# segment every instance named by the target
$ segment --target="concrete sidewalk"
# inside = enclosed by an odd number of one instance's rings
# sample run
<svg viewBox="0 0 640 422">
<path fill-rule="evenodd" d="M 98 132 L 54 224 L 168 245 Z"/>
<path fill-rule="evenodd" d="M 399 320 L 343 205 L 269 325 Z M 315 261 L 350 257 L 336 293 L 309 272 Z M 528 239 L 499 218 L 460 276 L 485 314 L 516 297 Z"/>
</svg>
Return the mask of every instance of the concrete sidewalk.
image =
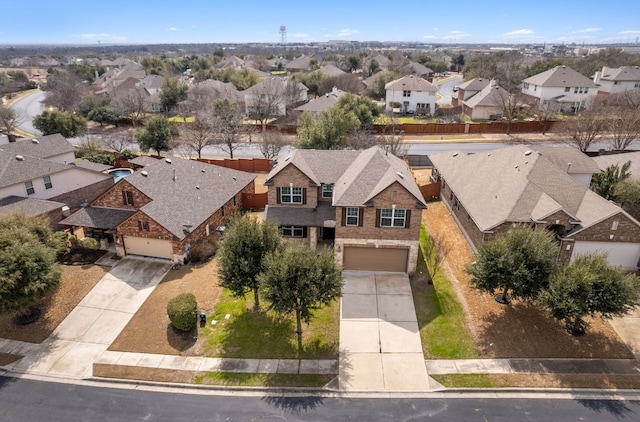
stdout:
<svg viewBox="0 0 640 422">
<path fill-rule="evenodd" d="M 427 371 L 431 374 L 499 374 L 522 373 L 557 374 L 599 374 L 640 375 L 640 363 L 635 359 L 467 359 L 463 360 L 426 360 Z"/>
<path fill-rule="evenodd" d="M 340 329 L 339 384 L 340 390 L 414 390 L 427 390 L 431 388 L 430 380 L 427 374 L 409 280 L 407 274 L 395 273 L 344 271 L 345 283 L 342 290 Z"/>
</svg>

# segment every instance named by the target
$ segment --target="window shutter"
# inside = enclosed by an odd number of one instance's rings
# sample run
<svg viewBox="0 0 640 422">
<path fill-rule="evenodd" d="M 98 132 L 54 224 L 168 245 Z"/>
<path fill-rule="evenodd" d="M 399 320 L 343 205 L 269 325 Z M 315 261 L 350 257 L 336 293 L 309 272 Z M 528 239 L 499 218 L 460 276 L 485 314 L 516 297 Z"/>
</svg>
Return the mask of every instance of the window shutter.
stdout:
<svg viewBox="0 0 640 422">
<path fill-rule="evenodd" d="M 141 220 L 138 220 L 138 227 L 139 231 L 142 231 L 142 224 Z"/>
<path fill-rule="evenodd" d="M 277 204 L 280 204 L 281 202 L 281 188 L 277 187 L 279 188 L 276 188 L 277 200 L 276 199 Z"/>
<path fill-rule="evenodd" d="M 307 236 L 307 228 L 305 225 L 303 228 L 303 238 L 306 238 Z"/>
<path fill-rule="evenodd" d="M 364 226 L 363 225 L 364 209 L 363 208 L 359 208 L 358 213 L 358 226 L 360 227 Z"/>
<path fill-rule="evenodd" d="M 380 209 L 376 209 L 376 216 L 375 227 L 380 227 Z"/>
<path fill-rule="evenodd" d="M 302 204 L 306 204 L 307 203 L 306 198 L 306 193 L 307 189 L 306 188 L 302 188 Z"/>
<path fill-rule="evenodd" d="M 123 189 L 122 194 L 123 204 L 127 205 L 125 204 L 127 204 L 126 193 Z"/>
<path fill-rule="evenodd" d="M 411 210 L 406 210 L 405 213 L 405 228 L 410 228 L 410 222 L 411 214 Z"/>
<path fill-rule="evenodd" d="M 346 224 L 346 207 L 343 207 L 341 210 L 341 226 L 345 226 Z"/>
</svg>

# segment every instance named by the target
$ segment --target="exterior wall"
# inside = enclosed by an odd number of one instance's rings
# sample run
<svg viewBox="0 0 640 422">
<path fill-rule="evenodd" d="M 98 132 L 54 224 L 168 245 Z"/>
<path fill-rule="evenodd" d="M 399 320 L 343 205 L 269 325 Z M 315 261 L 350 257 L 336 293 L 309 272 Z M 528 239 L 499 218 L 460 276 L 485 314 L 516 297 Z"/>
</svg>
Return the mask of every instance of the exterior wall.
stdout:
<svg viewBox="0 0 640 422">
<path fill-rule="evenodd" d="M 417 107 L 416 105 L 419 103 L 429 104 L 429 111 L 432 116 L 435 110 L 436 99 L 435 92 L 421 91 L 411 91 L 411 94 L 408 98 L 403 96 L 403 91 L 391 90 L 386 90 L 386 111 L 388 112 L 392 111 L 391 102 L 397 102 L 401 104 L 401 110 L 404 112 L 408 111 L 415 112 Z M 408 104 L 405 108 L 404 101 L 408 102 Z"/>
<path fill-rule="evenodd" d="M 595 97 L 597 94 L 598 88 L 589 87 L 586 93 L 578 94 L 574 93 L 574 86 L 570 87 L 570 92 L 565 92 L 565 87 L 541 87 L 530 83 L 528 88 L 522 88 L 522 93 L 539 99 L 538 106 L 542 106 L 544 100 L 549 100 L 560 96 L 569 95 L 579 101 L 587 102 L 591 97 Z M 571 104 L 567 103 L 566 108 L 571 107 Z"/>
<path fill-rule="evenodd" d="M 442 188 L 440 198 L 456 218 L 458 223 L 466 233 L 469 239 L 473 244 L 477 248 L 483 240 L 483 234 L 472 219 L 462 204 L 456 201 L 456 198 L 450 189 L 448 184 L 442 182 Z"/>
<path fill-rule="evenodd" d="M 344 261 L 344 248 L 350 246 L 363 246 L 381 248 L 407 247 L 409 250 L 408 264 L 407 271 L 410 274 L 415 273 L 416 269 L 419 246 L 419 240 L 394 240 L 366 239 L 336 238 L 334 244 L 334 256 L 337 262 L 341 265 Z"/>
<path fill-rule="evenodd" d="M 592 178 L 592 174 L 590 173 L 574 173 L 569 175 L 574 178 L 577 181 L 588 189 L 590 187 Z"/>
<path fill-rule="evenodd" d="M 492 115 L 502 114 L 502 109 L 497 106 L 478 106 L 472 109 L 469 109 L 471 112 L 469 116 L 472 120 L 486 120 L 490 119 Z"/>
<path fill-rule="evenodd" d="M 600 85 L 598 89 L 601 92 L 605 92 L 610 94 L 619 93 L 639 88 L 638 83 L 639 85 L 640 81 L 620 81 L 620 84 L 614 86 L 614 81 L 600 79 L 599 83 Z"/>
<path fill-rule="evenodd" d="M 640 227 L 625 215 L 620 213 L 607 219 L 572 236 L 576 241 L 593 241 L 634 242 L 632 243 L 640 242 Z M 616 230 L 612 230 L 612 225 L 614 221 L 618 221 L 618 226 Z"/>
<path fill-rule="evenodd" d="M 69 152 L 52 156 L 47 158 L 47 160 L 48 160 L 64 164 L 69 164 L 74 162 L 76 157 L 74 151 Z"/>
<path fill-rule="evenodd" d="M 98 196 L 113 186 L 113 181 L 112 176 L 106 179 L 95 183 L 55 197 L 49 198 L 52 200 L 65 203 L 70 209 L 78 208 L 93 201 Z"/>
<path fill-rule="evenodd" d="M 300 207 L 313 208 L 317 207 L 319 187 L 310 187 L 310 179 L 293 165 L 290 164 L 271 179 L 272 185 L 268 187 L 268 204 L 278 204 L 277 188 L 282 187 L 289 187 L 291 183 L 293 187 L 301 187 L 306 189 L 306 204 L 285 204 L 294 207 Z"/>
<path fill-rule="evenodd" d="M 116 234 L 120 244 L 124 235 L 144 238 L 149 238 L 173 241 L 174 239 L 174 235 L 154 220 L 141 211 L 138 211 L 119 225 L 116 229 Z M 139 224 L 140 221 L 145 221 L 148 225 L 148 230 L 146 231 L 141 230 Z"/>
<path fill-rule="evenodd" d="M 123 209 L 137 209 L 151 202 L 150 198 L 134 187 L 124 179 L 122 179 L 110 189 L 95 200 L 92 205 L 101 207 L 105 207 Z M 128 191 L 132 192 L 133 201 L 133 205 L 125 205 L 123 198 L 123 191 Z"/>
<path fill-rule="evenodd" d="M 336 207 L 336 239 L 365 239 L 388 240 L 418 240 L 420 235 L 420 229 L 422 213 L 422 209 L 416 209 L 416 199 L 400 185 L 398 183 L 394 183 L 374 198 L 374 206 L 363 208 L 362 218 L 363 218 L 362 226 L 342 226 L 342 211 L 343 207 Z M 376 210 L 383 208 L 391 208 L 394 203 L 398 209 L 405 209 L 410 210 L 409 228 L 377 227 Z"/>
<path fill-rule="evenodd" d="M 52 184 L 52 188 L 46 189 L 43 177 L 39 177 L 31 180 L 35 191 L 33 195 L 28 195 L 23 181 L 0 189 L 0 198 L 13 195 L 23 197 L 30 197 L 40 199 L 50 199 L 55 198 L 67 193 L 107 180 L 113 185 L 113 178 L 109 175 L 79 169 L 69 165 L 69 169 L 56 173 L 50 174 Z"/>
</svg>

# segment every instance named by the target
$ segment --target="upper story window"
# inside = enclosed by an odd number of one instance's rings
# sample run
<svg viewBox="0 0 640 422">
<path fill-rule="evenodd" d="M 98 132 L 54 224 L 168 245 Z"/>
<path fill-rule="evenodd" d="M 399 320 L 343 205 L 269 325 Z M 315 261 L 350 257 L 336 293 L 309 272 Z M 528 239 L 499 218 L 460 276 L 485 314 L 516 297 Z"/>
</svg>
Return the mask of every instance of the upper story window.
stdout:
<svg viewBox="0 0 640 422">
<path fill-rule="evenodd" d="M 614 81 L 614 85 L 620 85 L 621 83 L 621 81 Z"/>
<path fill-rule="evenodd" d="M 139 229 L 142 231 L 149 231 L 149 225 L 147 221 L 145 220 L 140 220 L 138 221 L 139 225 Z"/>
<path fill-rule="evenodd" d="M 46 176 L 43 178 L 44 184 L 46 189 L 51 189 L 52 187 L 52 181 L 50 176 Z"/>
<path fill-rule="evenodd" d="M 322 198 L 332 198 L 333 190 L 333 185 L 327 184 L 323 184 L 322 187 Z"/>
<path fill-rule="evenodd" d="M 126 205 L 134 205 L 133 195 L 131 191 L 122 191 L 123 193 L 123 203 Z"/>
<path fill-rule="evenodd" d="M 345 225 L 348 226 L 359 226 L 360 220 L 360 212 L 359 208 L 353 207 L 347 207 L 345 213 Z"/>
<path fill-rule="evenodd" d="M 525 89 L 529 89 L 529 83 L 524 82 L 523 84 L 523 88 Z"/>
<path fill-rule="evenodd" d="M 27 195 L 31 195 L 35 193 L 35 190 L 32 181 L 28 181 L 26 182 L 25 183 L 25 187 L 27 194 Z"/>
<path fill-rule="evenodd" d="M 574 89 L 574 93 L 582 94 L 584 93 L 588 93 L 588 88 L 586 87 L 575 87 Z"/>
<path fill-rule="evenodd" d="M 634 85 L 634 88 L 640 88 L 640 82 L 636 82 Z"/>
<path fill-rule="evenodd" d="M 292 204 L 303 204 L 303 194 L 304 189 L 301 187 L 280 187 L 280 203 L 287 204 L 287 203 Z"/>
<path fill-rule="evenodd" d="M 404 90 L 403 93 L 403 97 L 410 97 L 411 95 L 411 91 L 409 90 Z"/>
<path fill-rule="evenodd" d="M 619 222 L 617 221 L 613 221 L 612 223 L 611 230 L 613 231 L 617 230 L 618 226 L 619 226 Z"/>
<path fill-rule="evenodd" d="M 407 210 L 401 209 L 392 208 L 390 209 L 380 209 L 380 218 L 379 225 L 382 227 L 391 227 L 402 228 L 407 227 Z"/>
<path fill-rule="evenodd" d="M 570 92 L 571 88 L 569 87 L 565 87 L 565 91 L 564 89 L 565 92 Z"/>
</svg>

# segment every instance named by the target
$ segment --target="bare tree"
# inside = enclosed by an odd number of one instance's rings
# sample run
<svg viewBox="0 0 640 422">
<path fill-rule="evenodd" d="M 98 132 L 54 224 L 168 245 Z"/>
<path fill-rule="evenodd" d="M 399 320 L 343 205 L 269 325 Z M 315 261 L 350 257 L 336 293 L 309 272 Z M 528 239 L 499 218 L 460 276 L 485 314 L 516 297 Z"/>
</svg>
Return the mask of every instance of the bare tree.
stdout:
<svg viewBox="0 0 640 422">
<path fill-rule="evenodd" d="M 605 131 L 610 135 L 610 142 L 613 150 L 624 150 L 636 139 L 640 137 L 640 92 L 633 90 L 611 95 L 608 99 L 607 103 L 607 114 L 608 118 Z"/>
<path fill-rule="evenodd" d="M 542 127 L 541 131 L 543 135 L 546 134 L 548 127 L 549 122 L 555 118 L 557 114 L 557 109 L 554 102 L 548 101 L 544 101 L 534 113 L 534 117 L 540 122 L 542 122 Z"/>
<path fill-rule="evenodd" d="M 426 262 L 430 272 L 431 280 L 435 277 L 441 268 L 444 261 L 451 251 L 452 245 L 444 235 L 440 234 L 432 235 L 428 234 L 426 237 L 426 241 L 424 245 L 425 248 L 424 253 Z"/>
<path fill-rule="evenodd" d="M 230 155 L 230 158 L 233 158 L 233 152 L 240 147 L 239 143 L 240 137 L 243 132 L 243 116 L 238 111 L 236 105 L 232 103 L 227 99 L 219 99 L 214 103 L 213 110 L 212 123 L 214 135 L 214 143 L 218 145 L 222 150 Z"/>
<path fill-rule="evenodd" d="M 380 143 L 380 137 L 376 136 L 374 132 L 368 128 L 360 127 L 350 132 L 347 143 L 348 147 L 353 149 L 358 150 L 366 149 L 372 146 L 376 145 Z"/>
<path fill-rule="evenodd" d="M 588 107 L 577 114 L 575 118 L 563 121 L 561 126 L 563 133 L 569 138 L 566 142 L 584 152 L 586 152 L 599 135 L 604 131 L 606 124 L 606 120 L 601 111 L 601 107 L 599 103 L 595 102 Z"/>
<path fill-rule="evenodd" d="M 277 131 L 269 131 L 261 133 L 262 138 L 259 144 L 259 147 L 261 152 L 265 158 L 270 159 L 276 158 L 279 154 L 282 148 L 288 144 L 288 143 L 285 137 L 281 132 Z"/>
<path fill-rule="evenodd" d="M 146 111 L 146 98 L 141 89 L 132 89 L 122 92 L 117 92 L 112 100 L 112 104 L 119 115 L 123 117 L 131 119 L 133 126 L 136 127 L 138 123 L 143 119 Z"/>
<path fill-rule="evenodd" d="M 189 145 L 183 140 L 178 140 L 174 147 L 171 149 L 180 157 L 186 159 L 193 159 L 195 155 L 195 152 L 190 145 Z"/>
<path fill-rule="evenodd" d="M 46 93 L 44 103 L 49 106 L 55 107 L 62 111 L 72 112 L 87 90 L 86 86 L 78 75 L 74 73 L 66 71 L 58 71 L 48 77 L 47 81 L 43 88 Z"/>
<path fill-rule="evenodd" d="M 304 98 L 303 94 L 306 87 L 300 83 L 289 81 L 283 78 L 273 77 L 264 80 L 260 83 L 249 88 L 245 94 L 247 113 L 250 118 L 260 121 L 262 126 L 262 131 L 266 132 L 266 123 L 269 118 L 281 115 L 286 115 L 287 109 L 301 102 Z"/>
<path fill-rule="evenodd" d="M 123 133 L 121 134 L 107 135 L 102 138 L 102 142 L 107 148 L 120 153 L 124 150 L 132 146 L 135 142 L 133 135 L 130 133 Z"/>
<path fill-rule="evenodd" d="M 202 113 L 196 114 L 194 122 L 184 124 L 182 127 L 181 136 L 181 142 L 197 153 L 198 158 L 201 158 L 201 154 L 203 149 L 214 142 L 214 124 L 211 117 Z"/>
<path fill-rule="evenodd" d="M 10 142 L 16 142 L 16 137 L 13 133 L 17 128 L 21 124 L 24 122 L 24 118 L 22 114 L 18 111 L 9 107 L 4 105 L 0 105 L 0 129 L 5 132 Z"/>
<path fill-rule="evenodd" d="M 404 132 L 394 130 L 387 133 L 383 133 L 378 136 L 378 145 L 384 148 L 387 152 L 392 154 L 398 157 L 405 157 L 408 152 L 408 146 L 404 141 Z"/>
</svg>

